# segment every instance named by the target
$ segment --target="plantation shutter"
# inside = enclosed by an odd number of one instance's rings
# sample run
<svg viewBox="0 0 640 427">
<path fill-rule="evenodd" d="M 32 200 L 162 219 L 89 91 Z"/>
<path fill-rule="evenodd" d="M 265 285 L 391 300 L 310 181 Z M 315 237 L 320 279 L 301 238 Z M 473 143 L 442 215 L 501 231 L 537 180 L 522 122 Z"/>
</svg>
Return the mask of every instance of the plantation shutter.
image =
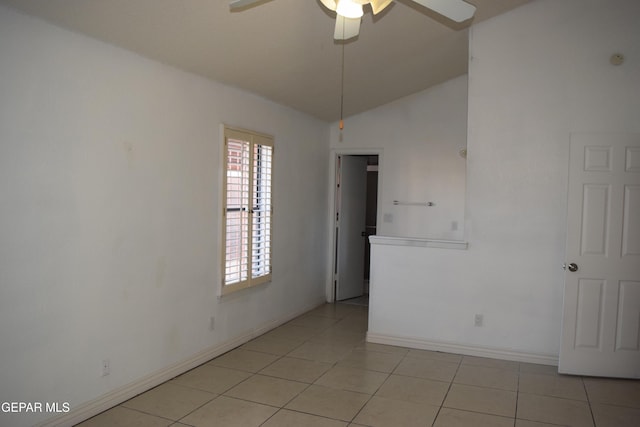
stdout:
<svg viewBox="0 0 640 427">
<path fill-rule="evenodd" d="M 224 197 L 224 238 L 223 249 L 224 253 L 223 294 L 262 283 L 271 280 L 272 201 L 273 141 L 271 137 L 233 129 L 225 128 Z"/>
</svg>

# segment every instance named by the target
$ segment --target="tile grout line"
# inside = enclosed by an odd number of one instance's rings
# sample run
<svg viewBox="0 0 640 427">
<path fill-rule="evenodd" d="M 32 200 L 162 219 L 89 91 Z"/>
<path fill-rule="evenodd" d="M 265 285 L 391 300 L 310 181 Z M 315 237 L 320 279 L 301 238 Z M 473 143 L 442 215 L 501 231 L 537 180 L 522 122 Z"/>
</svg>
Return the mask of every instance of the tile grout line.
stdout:
<svg viewBox="0 0 640 427">
<path fill-rule="evenodd" d="M 583 376 L 579 376 L 580 380 L 582 383 L 583 387 L 586 397 L 588 406 L 592 421 L 594 427 L 598 427 L 597 426 L 591 402 L 584 378 Z"/>
<path fill-rule="evenodd" d="M 238 369 L 234 369 L 238 371 L 250 373 L 251 375 L 238 383 L 231 386 L 225 390 L 220 393 L 218 393 L 215 397 L 199 406 L 186 414 L 174 422 L 175 423 L 179 422 L 188 416 L 222 396 L 229 398 L 231 397 L 223 395 L 236 386 L 245 382 L 256 375 L 256 372 L 243 371 Z M 199 366 L 202 366 L 216 359 L 217 357 L 206 362 Z M 237 347 L 236 349 L 230 350 L 230 352 L 237 349 L 242 347 Z M 276 362 L 275 360 L 269 364 Z M 233 369 L 231 368 L 225 368 L 228 369 Z M 215 366 L 214 364 L 210 366 Z M 200 389 L 192 388 L 198 390 Z M 229 353 L 229 352 L 225 353 L 225 354 Z"/>
<path fill-rule="evenodd" d="M 205 406 L 222 396 L 223 395 L 219 394 L 218 395 L 199 406 L 195 408 L 191 411 L 181 417 L 177 420 L 173 421 L 174 424 L 179 422 L 183 419 L 190 415 L 194 412 Z M 191 424 L 186 424 L 189 425 Z"/>
<path fill-rule="evenodd" d="M 361 413 L 364 408 L 371 400 L 377 391 L 382 385 L 381 385 L 374 393 L 370 395 L 366 402 L 360 408 L 349 421 L 339 420 L 346 422 L 350 425 L 357 417 Z M 337 359 L 325 373 L 321 375 L 308 386 L 305 390 L 312 386 L 317 384 L 315 383 L 321 378 L 328 372 L 337 367 L 339 362 L 347 356 L 345 355 L 342 357 Z M 354 345 L 350 345 L 351 349 L 347 354 L 350 354 L 357 346 L 363 343 L 360 341 Z M 346 316 L 339 318 L 332 326 L 344 320 L 349 317 L 347 314 Z M 385 381 L 385 383 L 391 374 L 389 373 Z M 323 331 L 326 332 L 331 326 Z M 311 415 L 318 416 L 317 414 L 309 414 Z M 332 419 L 332 418 L 323 417 L 323 418 Z M 312 342 L 308 340 L 304 342 Z M 360 393 L 364 394 L 368 395 L 368 393 Z M 316 336 L 320 334 L 316 334 Z M 364 342 L 366 343 L 366 339 Z M 305 360 L 307 359 L 302 359 Z M 367 369 L 362 369 L 365 370 Z M 347 391 L 349 390 L 344 390 Z M 301 411 L 296 411 L 299 412 Z"/>
<path fill-rule="evenodd" d="M 222 396 L 229 398 L 234 398 L 224 394 L 229 391 L 235 387 L 241 384 L 246 382 L 257 375 L 260 371 L 275 363 L 277 361 L 282 359 L 285 355 L 274 355 L 270 353 L 255 351 L 255 352 L 264 354 L 268 354 L 273 356 L 277 356 L 277 358 L 255 372 L 251 371 L 243 371 L 243 370 L 220 366 L 219 367 L 236 370 L 242 372 L 250 373 L 251 375 L 239 382 L 231 386 L 225 390 L 218 394 L 213 398 L 206 402 L 184 415 L 176 421 L 173 421 L 174 423 L 179 422 L 203 407 L 217 399 Z M 219 357 L 224 355 L 220 355 L 204 363 L 199 366 L 202 366 L 211 362 Z M 227 354 L 238 349 L 242 349 L 242 346 L 235 348 L 224 354 Z M 248 402 L 263 404 L 258 402 L 253 402 L 249 400 L 243 399 L 237 399 Z M 279 408 L 270 418 L 278 412 L 278 411 L 283 408 Z M 253 351 L 255 350 L 250 350 L 244 349 L 244 351 Z M 213 366 L 218 366 L 216 365 L 210 365 Z"/>
<path fill-rule="evenodd" d="M 182 419 L 204 406 L 217 399 L 222 394 L 215 393 L 208 391 L 182 385 L 178 384 L 173 384 L 179 387 L 187 388 L 192 390 L 196 390 L 207 393 L 213 395 L 213 397 L 187 413 L 183 415 L 176 420 L 171 419 L 161 415 L 155 414 L 138 409 L 125 406 L 125 402 L 126 403 L 163 385 L 170 383 L 174 379 L 171 379 L 145 392 L 139 394 L 126 401 L 114 406 L 123 408 L 166 420 L 171 421 L 172 425 L 179 422 Z M 101 414 L 95 415 L 97 416 Z"/>
<path fill-rule="evenodd" d="M 321 375 L 310 383 L 307 383 L 299 381 L 294 381 L 306 384 L 306 387 L 290 399 L 272 415 L 259 425 L 262 426 L 282 410 L 286 410 L 299 413 L 306 414 L 331 420 L 344 421 L 332 418 L 297 410 L 290 409 L 286 409 L 286 406 L 311 387 L 327 372 L 336 367 L 341 359 L 338 359 Z M 294 358 L 300 360 L 306 360 L 311 362 L 326 363 L 315 360 L 311 360 L 292 356 L 287 356 L 296 349 L 307 343 L 312 342 L 311 339 L 329 330 L 333 326 L 346 318 L 347 316 L 339 318 L 331 318 L 337 320 L 333 324 L 323 329 L 319 332 L 303 340 L 300 345 L 299 345 L 260 370 L 263 370 L 277 361 L 282 359 L 285 357 Z M 363 406 L 350 421 L 346 421 L 350 424 L 366 404 L 371 399 L 372 395 Z M 320 317 L 330 318 L 325 316 L 315 316 Z M 301 324 L 296 326 L 304 327 Z M 272 377 L 276 379 L 280 377 Z M 253 374 L 256 375 L 260 372 Z"/>
<path fill-rule="evenodd" d="M 178 422 L 178 421 L 160 415 L 154 414 L 149 413 L 135 408 L 131 408 L 124 406 L 121 404 L 114 406 L 120 408 L 136 412 L 164 420 L 170 421 L 172 424 Z M 89 418 L 90 419 L 94 418 L 100 415 L 101 414 L 98 414 L 93 417 Z M 85 420 L 85 422 L 87 421 L 89 420 Z"/>
<path fill-rule="evenodd" d="M 351 419 L 349 422 L 349 424 L 353 423 L 356 418 L 373 398 L 380 389 L 389 379 L 393 373 L 393 372 L 397 367 L 400 363 L 399 361 L 398 363 L 391 372 L 385 373 L 387 376 L 383 382 L 376 389 L 370 396 L 364 404 L 356 413 Z M 360 369 L 366 371 L 368 370 L 366 369 L 357 368 L 355 369 Z M 374 372 L 378 372 L 376 371 L 371 371 Z"/>
<path fill-rule="evenodd" d="M 453 384 L 453 382 L 459 370 L 462 365 L 463 357 L 460 357 L 456 371 L 449 381 L 449 385 L 445 394 L 441 402 L 434 418 L 431 425 L 432 427 L 436 425 L 435 424 L 439 416 L 441 411 L 444 406 L 444 404 Z M 408 352 L 407 355 L 409 354 Z"/>
<path fill-rule="evenodd" d="M 259 425 L 261 426 L 265 424 L 272 418 L 282 411 L 285 410 L 293 411 L 294 410 L 286 409 L 286 406 L 299 396 L 310 387 L 313 384 L 303 383 L 307 385 L 306 387 L 286 402 L 275 412 L 263 422 Z M 300 411 L 296 411 L 294 412 L 298 412 Z"/>
<path fill-rule="evenodd" d="M 516 398 L 514 416 L 514 427 L 515 427 L 517 423 L 518 407 L 519 400 L 520 394 L 520 381 L 521 367 L 522 367 L 521 363 L 518 363 L 518 372 L 516 388 Z"/>
<path fill-rule="evenodd" d="M 369 398 L 349 421 L 344 421 L 349 424 L 353 423 L 355 419 L 372 398 L 373 396 L 372 394 Z M 337 367 L 339 362 L 345 358 L 343 356 L 340 360 L 340 358 L 334 362 L 330 368 L 322 375 L 315 380 L 312 384 L 314 384 L 328 372 Z M 336 324 L 346 319 L 349 316 L 344 316 L 334 323 Z M 361 344 L 361 342 L 358 342 L 355 347 L 354 345 L 349 353 L 349 354 L 355 349 L 358 344 Z M 341 420 L 339 421 L 343 421 L 345 420 Z"/>
<path fill-rule="evenodd" d="M 326 373 L 339 367 L 352 354 L 359 349 L 365 353 L 371 352 L 377 354 L 392 354 L 377 348 L 373 350 L 366 350 L 366 340 L 359 340 L 357 343 L 350 340 L 343 346 L 349 350 L 345 352 L 339 351 L 330 352 L 333 360 L 327 360 L 327 362 L 322 362 L 316 359 L 307 359 L 300 357 L 289 356 L 296 350 L 307 343 L 312 343 L 325 344 L 331 347 L 335 345 L 339 347 L 333 340 L 328 338 L 326 342 L 318 341 L 313 340 L 333 329 L 337 332 L 342 330 L 342 327 L 347 328 L 354 328 L 353 334 L 360 333 L 362 331 L 355 331 L 365 325 L 361 323 L 361 319 L 355 313 L 348 313 L 338 316 L 334 313 L 335 317 L 316 314 L 308 317 L 311 325 L 324 324 L 324 321 L 317 321 L 312 318 L 322 318 L 333 319 L 334 321 L 331 325 L 321 328 L 312 328 L 302 325 L 291 325 L 301 328 L 307 329 L 310 334 L 303 339 L 295 340 L 299 342 L 292 348 L 288 348 L 288 345 L 284 346 L 285 353 L 283 355 L 281 349 L 277 346 L 273 347 L 278 351 L 278 355 L 261 349 L 257 350 L 253 349 L 243 348 L 243 345 L 237 347 L 226 353 L 239 349 L 252 353 L 258 353 L 271 356 L 274 359 L 266 362 L 266 364 L 255 371 L 249 371 L 232 367 L 220 366 L 211 364 L 214 360 L 225 355 L 220 355 L 209 360 L 192 369 L 207 365 L 228 370 L 241 372 L 249 376 L 217 393 L 186 384 L 174 383 L 174 384 L 181 387 L 204 392 L 212 394 L 209 396 L 205 396 L 206 401 L 175 420 L 143 410 L 127 407 L 125 402 L 115 406 L 127 410 L 153 417 L 168 423 L 167 425 L 172 426 L 182 423 L 186 425 L 191 425 L 181 421 L 215 401 L 222 396 L 228 398 L 249 403 L 253 403 L 273 408 L 275 411 L 265 419 L 258 424 L 262 426 L 269 423 L 269 421 L 274 422 L 273 418 L 282 412 L 278 418 L 285 416 L 287 411 L 294 413 L 303 414 L 328 420 L 334 420 L 351 425 L 363 413 L 367 405 L 373 404 L 371 399 L 388 383 L 392 376 L 397 376 L 401 377 L 434 381 L 445 383 L 444 381 L 421 377 L 409 374 L 404 375 L 396 373 L 402 364 L 413 359 L 420 359 L 434 362 L 440 360 L 435 357 L 417 357 L 421 355 L 417 353 L 412 354 L 410 349 L 400 353 L 396 363 L 392 365 L 390 371 L 379 371 L 367 368 L 366 361 L 359 356 L 353 358 L 353 361 L 358 362 L 354 366 L 344 365 L 346 368 L 361 371 L 374 372 L 380 374 L 386 374 L 386 378 L 372 392 L 356 392 L 367 397 L 362 399 L 363 403 L 354 413 L 350 420 L 333 418 L 330 411 L 325 415 L 293 409 L 286 408 L 290 403 L 306 392 L 322 378 Z M 532 374 L 549 375 L 545 372 L 529 372 L 523 371 L 524 363 L 518 363 L 515 370 L 506 368 L 500 364 L 500 366 L 486 365 L 482 363 L 472 363 L 472 358 L 466 359 L 462 354 L 457 361 L 455 370 L 447 382 L 446 390 L 439 405 L 433 405 L 436 410 L 435 415 L 431 424 L 428 424 L 432 427 L 438 424 L 439 417 L 443 416 L 442 422 L 445 418 L 445 414 L 442 413 L 442 409 L 447 408 L 444 405 L 450 393 L 454 397 L 451 392 L 454 384 L 460 384 L 471 387 L 506 390 L 498 387 L 486 387 L 482 385 L 474 384 L 464 384 L 456 382 L 457 375 L 462 375 L 463 371 L 466 379 L 466 373 L 463 369 L 464 366 L 502 370 L 513 370 L 516 374 L 515 412 L 510 425 L 514 427 L 518 425 L 518 410 L 521 404 L 526 402 L 527 395 L 547 397 L 560 400 L 573 401 L 582 401 L 575 397 L 573 392 L 567 395 L 557 396 L 535 389 L 538 392 L 522 392 L 519 387 L 522 382 L 522 373 L 526 374 L 525 379 L 530 378 L 526 375 Z M 245 398 L 229 396 L 225 394 L 234 388 L 246 383 L 247 381 L 256 380 L 258 376 L 271 378 L 293 382 L 304 385 L 299 391 L 294 390 L 294 395 L 282 404 L 278 403 L 274 405 L 251 400 Z M 301 360 L 312 363 L 320 363 L 327 369 L 321 374 L 317 378 L 313 379 L 313 375 L 308 375 L 301 377 L 305 380 L 299 380 L 280 377 L 276 374 L 270 375 L 261 372 L 286 358 Z M 578 376 L 582 384 L 582 389 L 585 394 L 591 420 L 593 427 L 597 427 L 594 406 L 597 402 L 597 396 L 590 396 L 588 384 L 590 384 L 584 376 Z M 624 404 L 619 404 L 619 399 L 615 402 L 606 406 L 633 408 L 630 404 L 627 404 L 627 400 L 623 400 Z M 471 412 L 481 414 L 490 414 L 481 410 L 476 411 L 472 410 L 465 410 L 459 409 L 466 412 Z M 304 330 L 293 329 L 290 333 L 297 334 L 303 334 Z M 186 374 L 186 372 L 162 383 L 164 384 L 171 383 L 179 376 Z M 379 359 L 375 357 L 373 366 L 377 366 Z M 336 390 L 352 391 L 341 387 L 337 387 Z M 444 383 L 440 387 L 440 394 L 445 388 Z M 317 352 L 312 351 L 307 355 L 311 357 Z M 379 365 L 389 367 L 388 360 L 384 365 Z M 254 340 L 264 336 L 264 334 L 254 338 Z M 150 389 L 140 394 L 144 394 L 154 389 Z M 285 363 L 285 372 L 289 370 Z M 241 366 L 251 366 L 251 364 L 244 364 Z M 237 364 L 238 358 L 232 358 L 231 361 L 235 359 Z M 526 399 L 520 403 L 521 397 Z M 595 397 L 596 401 L 592 401 L 591 397 Z M 339 334 L 338 340 L 341 341 L 341 335 Z M 272 347 L 267 346 L 263 348 L 271 349 Z M 274 328 L 275 330 L 287 324 Z M 323 356 L 319 352 L 316 356 Z M 138 396 L 133 396 L 129 401 Z M 316 368 L 310 371 L 315 372 Z M 528 405 L 524 404 L 523 408 Z M 268 360 L 270 358 L 263 357 Z M 156 388 L 163 384 L 159 384 Z M 586 413 L 583 415 L 588 417 Z M 557 425 L 553 423 L 549 425 Z"/>
</svg>

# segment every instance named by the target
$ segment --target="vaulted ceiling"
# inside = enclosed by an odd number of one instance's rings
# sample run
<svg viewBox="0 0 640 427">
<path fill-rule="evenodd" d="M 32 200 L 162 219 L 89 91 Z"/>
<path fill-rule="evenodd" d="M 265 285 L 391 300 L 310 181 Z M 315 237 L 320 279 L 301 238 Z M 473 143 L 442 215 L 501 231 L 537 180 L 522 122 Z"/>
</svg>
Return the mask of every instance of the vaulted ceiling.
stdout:
<svg viewBox="0 0 640 427">
<path fill-rule="evenodd" d="M 467 71 L 469 26 L 524 4 L 530 0 L 467 0 L 478 7 L 475 18 L 464 24 L 457 24 L 409 0 L 397 0 L 383 12 L 374 17 L 367 5 L 358 38 L 346 43 L 333 42 L 335 14 L 327 10 L 319 0 L 265 0 L 256 6 L 230 12 L 227 0 L 0 0 L 0 2 L 69 29 L 124 48 L 187 71 L 249 91 L 327 121 L 337 120 L 340 114 L 341 68 L 344 47 L 344 117 L 356 114 L 462 75 Z"/>
</svg>

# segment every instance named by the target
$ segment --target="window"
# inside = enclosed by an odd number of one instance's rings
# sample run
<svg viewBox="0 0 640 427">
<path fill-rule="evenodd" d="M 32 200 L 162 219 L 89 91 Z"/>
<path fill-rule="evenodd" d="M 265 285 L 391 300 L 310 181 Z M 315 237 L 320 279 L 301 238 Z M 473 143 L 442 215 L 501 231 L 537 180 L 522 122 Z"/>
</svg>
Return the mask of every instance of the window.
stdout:
<svg viewBox="0 0 640 427">
<path fill-rule="evenodd" d="M 225 145 L 224 149 L 223 208 L 223 278 L 222 295 L 271 280 L 271 262 L 272 210 L 272 184 L 273 138 L 251 132 L 238 130 L 225 127 L 224 132 Z"/>
</svg>

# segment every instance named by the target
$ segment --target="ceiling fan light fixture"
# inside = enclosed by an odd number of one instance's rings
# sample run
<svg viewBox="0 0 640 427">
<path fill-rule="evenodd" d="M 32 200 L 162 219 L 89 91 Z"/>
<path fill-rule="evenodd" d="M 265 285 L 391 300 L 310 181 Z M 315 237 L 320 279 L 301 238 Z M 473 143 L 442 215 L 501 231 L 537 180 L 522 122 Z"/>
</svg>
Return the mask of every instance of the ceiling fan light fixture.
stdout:
<svg viewBox="0 0 640 427">
<path fill-rule="evenodd" d="M 386 8 L 393 0 L 370 0 L 370 4 L 374 15 L 377 14 Z"/>
<path fill-rule="evenodd" d="M 336 9 L 336 0 L 320 0 L 323 5 L 328 9 L 332 11 L 335 11 Z"/>
<path fill-rule="evenodd" d="M 359 18 L 363 16 L 363 8 L 362 4 L 360 4 L 353 0 L 340 0 L 337 2 L 337 6 L 336 10 L 337 14 L 342 16 L 346 18 L 350 18 L 352 19 Z"/>
</svg>

